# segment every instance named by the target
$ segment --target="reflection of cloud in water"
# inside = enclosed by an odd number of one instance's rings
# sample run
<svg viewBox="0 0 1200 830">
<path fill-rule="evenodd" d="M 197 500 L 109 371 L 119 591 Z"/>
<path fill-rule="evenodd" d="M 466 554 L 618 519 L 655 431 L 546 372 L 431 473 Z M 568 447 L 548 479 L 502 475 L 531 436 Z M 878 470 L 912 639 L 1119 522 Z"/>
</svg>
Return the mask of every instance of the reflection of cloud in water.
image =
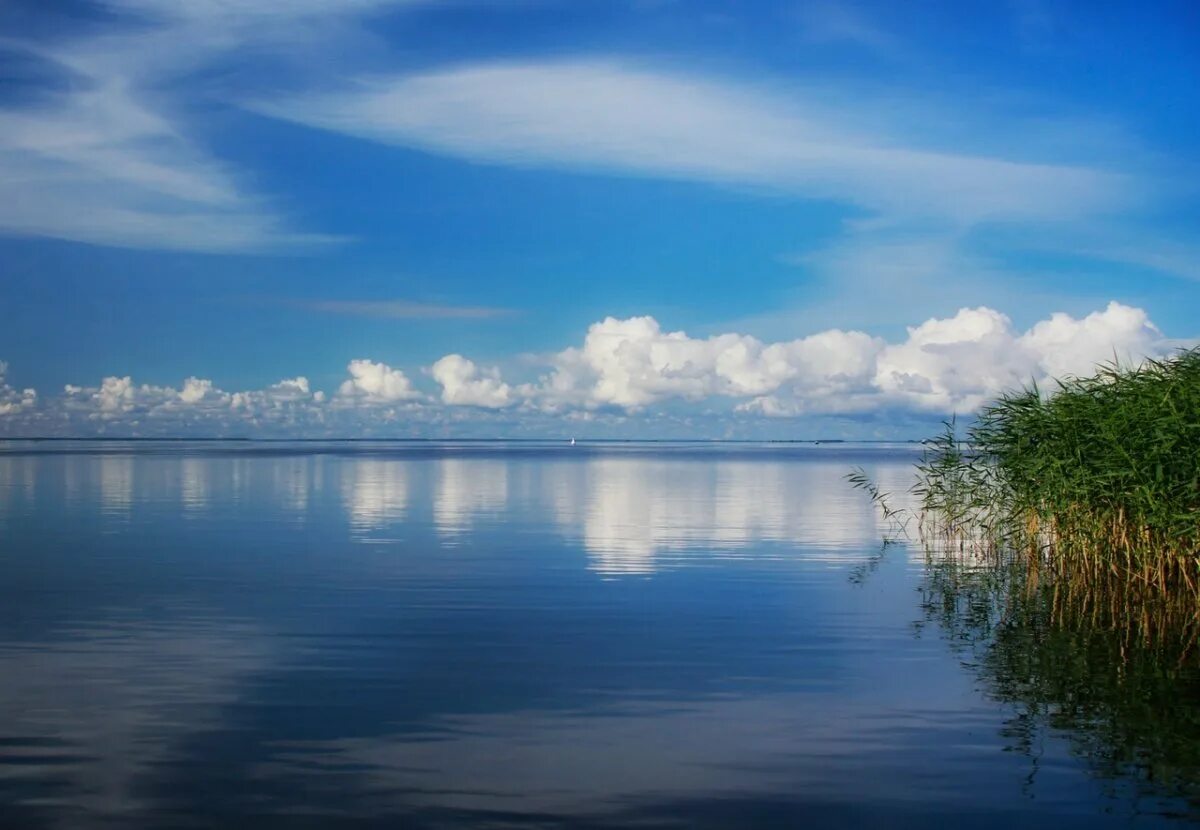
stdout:
<svg viewBox="0 0 1200 830">
<path fill-rule="evenodd" d="M 85 501 L 88 496 L 87 491 L 88 474 L 92 468 L 90 459 L 73 456 L 67 456 L 63 458 L 62 474 L 64 503 L 73 506 Z"/>
<path fill-rule="evenodd" d="M 222 708 L 236 699 L 242 679 L 263 667 L 267 652 L 262 636 L 251 627 L 195 622 L 156 625 L 145 620 L 103 622 L 74 637 L 44 641 L 12 643 L 0 648 L 0 722 L 4 722 L 6 740 L 0 748 L 0 788 L 34 778 L 53 783 L 70 794 L 72 811 L 63 811 L 60 805 L 10 800 L 10 806 L 37 815 L 44 805 L 48 815 L 63 817 L 62 826 L 78 827 L 83 812 L 96 824 L 119 820 L 152 806 L 141 794 L 188 735 L 221 727 Z"/>
<path fill-rule="evenodd" d="M 11 512 L 19 501 L 29 504 L 33 502 L 36 494 L 36 464 L 30 459 L 18 457 L 0 457 L 0 518 Z"/>
<path fill-rule="evenodd" d="M 380 529 L 405 519 L 409 498 L 409 463 L 404 461 L 367 459 L 357 459 L 342 464 L 340 468 L 342 496 L 352 529 L 357 533 Z"/>
<path fill-rule="evenodd" d="M 311 493 L 321 486 L 322 456 L 304 456 L 278 458 L 272 463 L 273 488 L 283 506 L 296 518 L 302 520 L 306 518 Z"/>
<path fill-rule="evenodd" d="M 442 459 L 437 466 L 437 485 L 433 505 L 433 521 L 439 532 L 449 535 L 464 533 L 481 517 L 502 512 L 508 505 L 509 490 L 508 483 L 509 463 L 502 461 L 462 459 Z"/>
<path fill-rule="evenodd" d="M 104 456 L 99 460 L 100 474 L 100 494 L 101 508 L 104 513 L 122 515 L 128 513 L 132 504 L 134 475 L 134 459 L 126 456 Z"/>
<path fill-rule="evenodd" d="M 246 501 L 248 483 L 250 479 L 251 459 L 244 457 L 238 457 L 231 460 L 230 484 L 230 499 L 235 503 L 240 503 Z"/>
<path fill-rule="evenodd" d="M 544 485 L 560 523 L 581 536 L 595 570 L 609 574 L 651 573 L 671 558 L 682 559 L 701 550 L 728 555 L 757 542 L 780 542 L 825 550 L 850 548 L 856 552 L 879 535 L 880 523 L 865 495 L 853 490 L 843 478 L 851 465 L 834 462 L 779 463 L 735 460 L 699 463 L 628 458 L 602 458 L 587 462 L 582 470 L 566 465 L 546 468 Z M 900 475 L 906 475 L 907 466 L 893 465 Z"/>
<path fill-rule="evenodd" d="M 180 462 L 180 480 L 181 502 L 186 510 L 203 510 L 207 505 L 209 498 L 209 483 L 208 479 L 209 465 L 207 461 L 192 457 L 183 457 Z"/>
</svg>

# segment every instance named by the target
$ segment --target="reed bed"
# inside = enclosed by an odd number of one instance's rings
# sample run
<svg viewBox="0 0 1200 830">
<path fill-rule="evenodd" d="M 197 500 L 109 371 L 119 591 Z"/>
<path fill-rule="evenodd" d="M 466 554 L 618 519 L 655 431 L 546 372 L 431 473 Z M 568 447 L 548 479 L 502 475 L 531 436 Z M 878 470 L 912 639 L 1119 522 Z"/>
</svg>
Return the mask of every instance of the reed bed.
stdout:
<svg viewBox="0 0 1200 830">
<path fill-rule="evenodd" d="M 1027 567 L 1056 574 L 1079 584 L 1111 587 L 1114 579 L 1134 591 L 1200 593 L 1200 350 L 1190 350 L 1160 361 L 1148 360 L 1137 366 L 1106 365 L 1091 376 L 1061 379 L 1049 394 L 1035 386 L 1005 395 L 983 410 L 961 440 L 953 422 L 926 447 L 913 491 L 922 505 L 918 522 L 923 539 L 934 548 L 981 551 L 994 558 L 1017 556 Z"/>
<path fill-rule="evenodd" d="M 847 477 L 879 507 L 888 528 L 883 547 L 916 529 L 927 556 L 919 631 L 932 625 L 977 673 L 982 689 L 1014 711 L 1003 730 L 1011 749 L 1028 757 L 1033 782 L 1046 734 L 1063 735 L 1116 797 L 1165 799 L 1162 810 L 1189 819 L 1200 819 L 1200 712 L 1194 704 L 1200 691 L 1200 350 L 1134 366 L 1106 365 L 1091 376 L 1060 379 L 1050 391 L 1031 387 L 998 398 L 961 434 L 954 421 L 926 445 L 911 491 L 902 499 L 883 491 L 860 469 Z"/>
</svg>

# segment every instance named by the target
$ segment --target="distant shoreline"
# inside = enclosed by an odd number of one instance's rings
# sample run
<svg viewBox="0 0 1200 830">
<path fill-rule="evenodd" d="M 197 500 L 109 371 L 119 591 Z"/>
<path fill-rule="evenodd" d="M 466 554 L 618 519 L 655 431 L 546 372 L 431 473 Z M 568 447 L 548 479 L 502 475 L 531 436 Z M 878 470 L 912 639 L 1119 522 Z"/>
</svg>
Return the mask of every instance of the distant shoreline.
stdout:
<svg viewBox="0 0 1200 830">
<path fill-rule="evenodd" d="M 185 437 L 181 436 L 155 437 L 140 436 L 134 437 L 102 436 L 79 437 L 67 436 L 18 436 L 14 437 L 0 437 L 0 442 L 80 442 L 111 443 L 116 442 L 207 443 L 383 443 L 567 443 L 571 438 L 519 438 L 497 437 L 482 438 L 428 437 L 369 437 L 289 438 L 210 437 Z M 675 444 L 692 443 L 715 444 L 782 444 L 786 445 L 807 444 L 817 445 L 832 444 L 920 444 L 920 439 L 719 439 L 693 438 L 659 439 L 642 438 L 576 438 L 579 444 Z"/>
</svg>

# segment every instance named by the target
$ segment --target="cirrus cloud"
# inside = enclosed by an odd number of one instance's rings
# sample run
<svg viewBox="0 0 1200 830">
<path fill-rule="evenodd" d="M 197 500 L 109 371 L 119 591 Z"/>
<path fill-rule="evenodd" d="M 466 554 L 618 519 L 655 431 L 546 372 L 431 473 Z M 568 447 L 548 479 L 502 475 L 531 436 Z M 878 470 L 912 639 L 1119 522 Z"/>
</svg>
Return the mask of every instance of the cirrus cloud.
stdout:
<svg viewBox="0 0 1200 830">
<path fill-rule="evenodd" d="M 27 63 L 60 82 L 39 88 L 32 102 L 16 97 L 0 102 L 0 232 L 113 246 L 217 253 L 290 250 L 338 241 L 330 235 L 297 231 L 279 206 L 252 188 L 249 176 L 218 157 L 203 141 L 192 116 L 202 105 L 192 84 L 196 74 L 216 63 L 244 56 L 312 49 L 341 31 L 335 24 L 381 8 L 417 5 L 424 0 L 302 0 L 298 2 L 171 2 L 167 0 L 102 0 L 106 19 L 78 29 L 86 34 L 44 38 L 6 36 L 0 39 L 0 52 L 7 61 Z"/>
<path fill-rule="evenodd" d="M 382 143 L 417 148 L 474 160 L 525 167 L 557 167 L 754 187 L 855 204 L 887 215 L 926 216 L 953 221 L 1075 219 L 1130 206 L 1138 188 L 1127 176 L 1091 166 L 1033 162 L 992 153 L 939 150 L 910 137 L 905 124 L 863 126 L 812 90 L 768 91 L 754 85 L 638 66 L 619 60 L 578 59 L 477 63 L 385 78 L 368 78 L 336 92 L 313 92 L 248 102 L 247 108 L 266 115 Z"/>
</svg>

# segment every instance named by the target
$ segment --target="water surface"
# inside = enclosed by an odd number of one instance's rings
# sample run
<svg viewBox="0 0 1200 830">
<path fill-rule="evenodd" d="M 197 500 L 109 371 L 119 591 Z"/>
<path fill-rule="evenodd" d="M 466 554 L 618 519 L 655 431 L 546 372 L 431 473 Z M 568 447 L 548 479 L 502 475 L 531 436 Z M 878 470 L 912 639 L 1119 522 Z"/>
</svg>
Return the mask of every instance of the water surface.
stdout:
<svg viewBox="0 0 1200 830">
<path fill-rule="evenodd" d="M 842 476 L 858 464 L 890 489 L 906 487 L 915 451 L 910 445 L 433 443 L 0 442 L 0 821 L 21 827 L 358 826 L 451 827 L 684 827 L 875 826 L 1070 827 L 1175 825 L 1190 815 L 1187 801 L 1144 774 L 1152 762 L 1102 769 L 1073 724 L 1021 732 L 1022 698 L 999 694 L 960 630 L 931 614 L 924 554 L 901 545 L 880 555 L 881 520 Z M 1181 720 L 1196 713 L 1193 675 L 1177 683 Z"/>
</svg>

